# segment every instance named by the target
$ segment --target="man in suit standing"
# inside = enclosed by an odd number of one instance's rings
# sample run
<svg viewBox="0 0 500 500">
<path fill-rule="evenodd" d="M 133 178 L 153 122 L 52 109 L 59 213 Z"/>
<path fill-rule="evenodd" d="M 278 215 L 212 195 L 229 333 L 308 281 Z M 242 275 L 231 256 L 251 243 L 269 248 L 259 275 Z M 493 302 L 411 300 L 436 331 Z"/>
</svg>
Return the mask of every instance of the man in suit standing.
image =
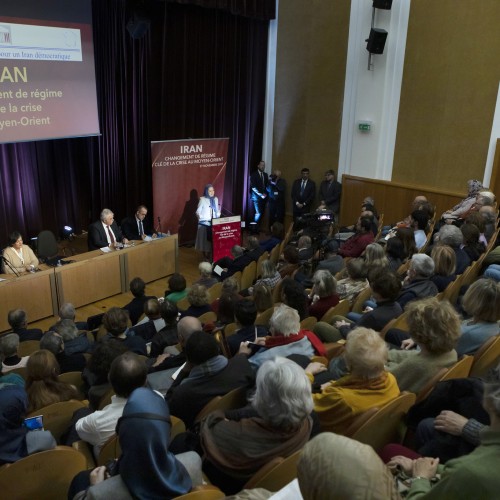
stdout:
<svg viewBox="0 0 500 500">
<path fill-rule="evenodd" d="M 268 174 L 264 172 L 265 166 L 265 162 L 261 160 L 258 165 L 257 170 L 251 174 L 250 179 L 251 198 L 254 206 L 254 223 L 258 224 L 258 223 L 264 212 L 267 199 Z"/>
<path fill-rule="evenodd" d="M 153 229 L 150 219 L 146 217 L 148 212 L 146 205 L 139 205 L 136 210 L 135 216 L 125 218 L 121 224 L 121 229 L 123 233 L 123 236 L 130 240 L 139 240 L 144 239 L 146 236 L 150 236 L 155 239 L 157 236 Z"/>
<path fill-rule="evenodd" d="M 301 171 L 301 178 L 294 181 L 292 188 L 291 194 L 293 205 L 293 213 L 294 221 L 304 214 L 309 212 L 314 201 L 316 193 L 316 189 L 314 181 L 310 180 L 309 177 L 310 172 L 308 168 L 303 168 Z"/>
<path fill-rule="evenodd" d="M 269 197 L 269 226 L 271 227 L 275 221 L 282 223 L 283 225 L 285 212 L 285 196 L 286 184 L 285 180 L 281 178 L 281 170 L 275 170 L 269 178 L 269 183 L 267 189 Z"/>
<path fill-rule="evenodd" d="M 340 206 L 341 188 L 341 184 L 335 180 L 335 173 L 332 169 L 325 172 L 325 180 L 322 181 L 320 185 L 320 204 L 319 209 L 331 210 L 337 218 L 339 212 Z"/>
<path fill-rule="evenodd" d="M 114 249 L 119 247 L 121 243 L 125 244 L 128 243 L 128 239 L 123 236 L 119 227 L 115 221 L 113 212 L 110 209 L 104 208 L 100 215 L 100 220 L 91 224 L 89 227 L 88 238 L 88 247 L 89 251 L 107 247 Z"/>
</svg>

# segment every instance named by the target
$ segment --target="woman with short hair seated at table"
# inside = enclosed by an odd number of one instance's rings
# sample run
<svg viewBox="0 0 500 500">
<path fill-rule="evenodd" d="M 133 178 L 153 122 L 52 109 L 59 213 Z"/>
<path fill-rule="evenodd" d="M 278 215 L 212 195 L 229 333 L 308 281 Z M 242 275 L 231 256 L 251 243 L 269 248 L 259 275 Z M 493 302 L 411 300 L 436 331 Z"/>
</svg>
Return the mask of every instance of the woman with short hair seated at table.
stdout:
<svg viewBox="0 0 500 500">
<path fill-rule="evenodd" d="M 387 346 L 378 333 L 366 328 L 357 328 L 348 333 L 344 355 L 349 373 L 338 380 L 324 383 L 319 392 L 313 394 L 314 409 L 318 416 L 322 427 L 340 434 L 345 432 L 356 416 L 374 407 L 381 407 L 399 395 L 400 391 L 395 376 L 386 371 L 384 366 L 387 360 Z M 312 384 L 314 380 L 313 376 L 327 370 L 323 364 L 314 362 L 309 364 L 305 370 Z"/>
<path fill-rule="evenodd" d="M 310 414 L 313 408 L 311 393 L 311 386 L 302 368 L 293 361 L 280 357 L 266 361 L 257 372 L 256 391 L 249 408 L 226 412 L 219 410 L 211 414 L 202 421 L 200 433 L 202 446 L 205 454 L 204 470 L 213 484 L 217 485 L 227 494 L 237 493 L 249 478 L 263 466 L 275 457 L 287 457 L 303 447 L 309 439 L 313 426 Z"/>
<path fill-rule="evenodd" d="M 9 246 L 3 250 L 4 266 L 3 265 L 5 274 L 12 274 L 28 272 L 37 268 L 39 264 L 39 260 L 35 255 L 32 249 L 28 246 L 23 244 L 23 239 L 21 233 L 18 231 L 13 231 L 9 236 Z"/>
</svg>

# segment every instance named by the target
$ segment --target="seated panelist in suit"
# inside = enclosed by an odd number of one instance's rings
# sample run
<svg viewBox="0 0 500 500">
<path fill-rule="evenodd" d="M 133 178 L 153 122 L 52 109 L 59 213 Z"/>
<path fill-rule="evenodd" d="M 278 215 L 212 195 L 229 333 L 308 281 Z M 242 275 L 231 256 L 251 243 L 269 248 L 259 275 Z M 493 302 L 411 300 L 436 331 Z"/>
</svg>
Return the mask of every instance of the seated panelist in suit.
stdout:
<svg viewBox="0 0 500 500">
<path fill-rule="evenodd" d="M 158 235 L 155 233 L 150 220 L 146 218 L 148 211 L 147 207 L 144 205 L 139 205 L 134 216 L 125 218 L 121 224 L 121 229 L 123 233 L 123 236 L 129 240 L 139 240 L 144 239 L 146 236 L 150 236 L 155 239 Z"/>
<path fill-rule="evenodd" d="M 100 215 L 100 220 L 91 224 L 89 227 L 88 238 L 88 247 L 89 251 L 99 249 L 104 247 L 117 248 L 119 243 L 128 243 L 128 239 L 123 236 L 119 227 L 115 221 L 113 212 L 110 209 L 104 208 Z"/>
</svg>

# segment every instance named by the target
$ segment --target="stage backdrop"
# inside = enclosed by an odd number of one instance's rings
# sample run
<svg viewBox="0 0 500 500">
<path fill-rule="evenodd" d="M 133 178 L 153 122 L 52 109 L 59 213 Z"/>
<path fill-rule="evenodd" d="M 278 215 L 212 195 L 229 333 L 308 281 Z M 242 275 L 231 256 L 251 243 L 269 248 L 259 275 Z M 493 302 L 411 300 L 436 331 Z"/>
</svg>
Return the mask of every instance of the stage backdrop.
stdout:
<svg viewBox="0 0 500 500">
<path fill-rule="evenodd" d="M 210 139 L 162 141 L 155 141 L 151 143 L 152 156 L 152 169 L 154 225 L 158 226 L 158 216 L 161 222 L 161 232 L 179 233 L 179 244 L 192 243 L 196 237 L 197 225 L 196 211 L 199 199 L 203 195 L 203 191 L 206 184 L 213 184 L 219 205 L 223 208 L 223 194 L 229 138 L 220 138 Z"/>
</svg>

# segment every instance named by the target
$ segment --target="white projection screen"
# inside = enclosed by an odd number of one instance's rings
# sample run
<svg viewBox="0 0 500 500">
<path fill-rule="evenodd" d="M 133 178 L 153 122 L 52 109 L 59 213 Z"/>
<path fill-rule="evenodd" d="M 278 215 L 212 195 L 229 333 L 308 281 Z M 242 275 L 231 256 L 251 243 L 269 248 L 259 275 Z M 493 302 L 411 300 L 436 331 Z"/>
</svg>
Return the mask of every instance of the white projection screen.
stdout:
<svg viewBox="0 0 500 500">
<path fill-rule="evenodd" d="M 0 11 L 0 143 L 4 143 L 68 137 L 79 137 L 99 134 L 92 29 L 91 0 L 2 0 Z"/>
</svg>

